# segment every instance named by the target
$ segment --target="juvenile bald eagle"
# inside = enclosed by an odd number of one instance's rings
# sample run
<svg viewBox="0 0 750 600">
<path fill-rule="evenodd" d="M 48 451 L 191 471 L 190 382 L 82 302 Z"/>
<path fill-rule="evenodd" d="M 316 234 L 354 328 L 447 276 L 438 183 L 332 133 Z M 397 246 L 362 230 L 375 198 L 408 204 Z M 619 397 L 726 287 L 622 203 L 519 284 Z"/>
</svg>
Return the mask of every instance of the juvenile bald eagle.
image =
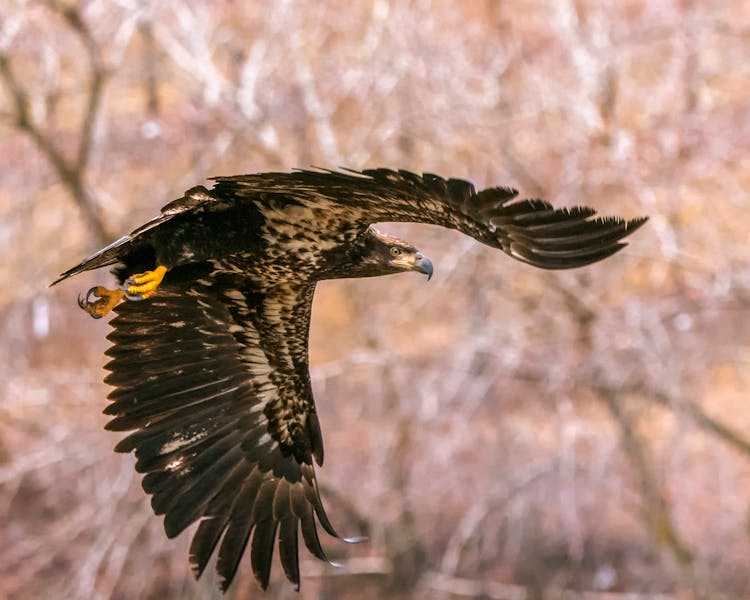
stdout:
<svg viewBox="0 0 750 600">
<path fill-rule="evenodd" d="M 114 387 L 104 412 L 113 417 L 106 429 L 131 432 L 114 450 L 134 453 L 155 513 L 165 515 L 166 535 L 173 537 L 198 520 L 189 559 L 197 577 L 218 545 L 217 571 L 224 591 L 230 585 L 248 541 L 253 572 L 263 589 L 267 586 L 276 536 L 282 566 L 287 578 L 299 588 L 298 531 L 310 553 L 326 561 L 318 536 L 316 521 L 332 536 L 337 536 L 322 506 L 312 461 L 323 464 L 323 444 L 308 371 L 308 334 L 315 283 L 324 279 L 377 276 L 409 270 L 432 276 L 432 263 L 408 243 L 378 232 L 372 222 L 414 222 L 434 224 L 457 230 L 529 264 L 546 269 L 574 268 L 604 259 L 626 246 L 620 240 L 642 225 L 646 219 L 592 218 L 596 211 L 585 207 L 556 209 L 542 200 L 517 200 L 515 189 L 496 187 L 478 191 L 467 181 L 381 169 L 358 172 L 303 171 L 216 178 L 212 190 L 197 186 L 163 208 L 159 216 L 62 274 L 55 283 L 80 272 L 112 265 L 120 289 L 92 288 L 78 304 L 97 319 L 114 308 L 106 382 Z"/>
</svg>

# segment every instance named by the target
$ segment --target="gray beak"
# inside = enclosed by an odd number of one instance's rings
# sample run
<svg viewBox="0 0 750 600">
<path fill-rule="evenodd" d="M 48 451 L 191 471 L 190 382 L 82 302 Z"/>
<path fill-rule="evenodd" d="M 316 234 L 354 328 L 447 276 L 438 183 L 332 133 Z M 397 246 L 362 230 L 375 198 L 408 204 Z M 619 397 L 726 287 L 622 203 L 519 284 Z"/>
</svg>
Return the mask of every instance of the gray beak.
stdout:
<svg viewBox="0 0 750 600">
<path fill-rule="evenodd" d="M 413 269 L 414 270 L 427 275 L 427 279 L 430 280 L 433 274 L 433 265 L 430 259 L 418 252 L 415 256 L 416 256 L 416 260 L 414 264 Z"/>
</svg>

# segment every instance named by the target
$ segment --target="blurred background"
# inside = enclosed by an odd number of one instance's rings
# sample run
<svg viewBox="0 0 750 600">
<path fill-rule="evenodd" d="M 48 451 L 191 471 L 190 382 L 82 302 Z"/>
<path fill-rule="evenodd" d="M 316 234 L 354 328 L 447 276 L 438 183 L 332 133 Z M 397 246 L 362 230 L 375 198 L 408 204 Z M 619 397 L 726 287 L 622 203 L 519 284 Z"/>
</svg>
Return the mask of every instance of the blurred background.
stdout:
<svg viewBox="0 0 750 600">
<path fill-rule="evenodd" d="M 210 176 L 307 167 L 393 167 L 468 179 L 478 186 L 511 185 L 560 205 L 588 204 L 607 214 L 651 216 L 624 251 L 600 265 L 556 274 L 528 267 L 450 231 L 425 226 L 387 225 L 381 229 L 409 239 L 437 265 L 434 281 L 411 275 L 320 284 L 314 307 L 311 346 L 312 376 L 326 444 L 326 465 L 318 472 L 329 513 L 339 532 L 370 537 L 355 547 L 326 538 L 326 552 L 344 565 L 337 570 L 302 552 L 303 591 L 295 594 L 275 562 L 270 591 L 263 597 L 245 560 L 227 598 L 645 599 L 750 598 L 750 246 L 747 242 L 750 177 L 750 3 L 746 0 L 573 0 L 306 2 L 95 0 L 78 2 L 0 1 L 0 559 L 0 598 L 219 598 L 212 571 L 195 584 L 187 566 L 188 533 L 168 541 L 133 469 L 133 458 L 110 451 L 120 437 L 102 430 L 108 389 L 102 382 L 108 323 L 87 318 L 76 306 L 77 293 L 112 279 L 102 270 L 47 289 L 58 273 L 156 214 L 161 206 Z"/>
</svg>

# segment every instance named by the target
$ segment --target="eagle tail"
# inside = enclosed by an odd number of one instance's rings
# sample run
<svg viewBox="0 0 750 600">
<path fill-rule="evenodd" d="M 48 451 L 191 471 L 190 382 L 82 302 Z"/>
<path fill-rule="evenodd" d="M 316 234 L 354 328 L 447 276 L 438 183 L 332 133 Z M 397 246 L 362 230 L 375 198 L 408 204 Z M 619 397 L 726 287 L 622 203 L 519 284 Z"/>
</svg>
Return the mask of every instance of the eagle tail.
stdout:
<svg viewBox="0 0 750 600">
<path fill-rule="evenodd" d="M 58 278 L 50 284 L 50 287 L 76 274 L 123 262 L 124 257 L 129 256 L 133 259 L 137 260 L 145 245 L 135 240 L 157 226 L 171 219 L 180 210 L 172 210 L 168 213 L 163 212 L 129 234 L 122 237 L 83 260 L 82 262 L 60 274 Z M 169 204 L 164 209 L 168 209 L 173 205 Z M 154 258 L 149 254 L 146 258 Z M 119 278 L 124 274 L 118 273 Z M 171 204 L 177 204 L 177 200 Z"/>
<path fill-rule="evenodd" d="M 92 270 L 122 262 L 124 256 L 132 253 L 136 255 L 135 260 L 139 259 L 138 252 L 143 250 L 144 244 L 130 243 L 151 230 L 178 215 L 195 209 L 206 203 L 215 201 L 214 197 L 209 194 L 204 186 L 196 186 L 186 191 L 183 197 L 177 199 L 163 207 L 160 214 L 132 232 L 128 235 L 124 236 L 85 259 L 79 264 L 64 272 L 54 281 L 49 286 L 53 286 L 67 278 L 82 272 Z M 117 273 L 118 278 L 123 278 L 123 273 Z M 147 251 L 147 258 L 153 258 Z"/>
<path fill-rule="evenodd" d="M 49 285 L 51 287 L 68 278 L 79 273 L 115 264 L 121 261 L 121 257 L 126 253 L 126 247 L 132 239 L 132 235 L 126 235 L 88 257 L 75 266 L 65 271 L 54 281 Z"/>
</svg>

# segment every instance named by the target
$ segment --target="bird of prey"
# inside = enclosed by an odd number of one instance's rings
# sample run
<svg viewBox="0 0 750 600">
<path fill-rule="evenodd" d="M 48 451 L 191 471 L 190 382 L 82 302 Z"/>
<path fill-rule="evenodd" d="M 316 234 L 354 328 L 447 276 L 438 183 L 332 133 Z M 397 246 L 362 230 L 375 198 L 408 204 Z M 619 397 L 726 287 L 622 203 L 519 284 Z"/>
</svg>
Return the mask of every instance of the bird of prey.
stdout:
<svg viewBox="0 0 750 600">
<path fill-rule="evenodd" d="M 299 589 L 298 534 L 311 554 L 326 560 L 317 532 L 317 523 L 330 535 L 338 537 L 323 507 L 313 464 L 323 465 L 323 442 L 308 369 L 308 335 L 315 284 L 324 279 L 366 277 L 413 271 L 432 277 L 433 263 L 411 244 L 378 231 L 373 222 L 413 222 L 439 225 L 462 232 L 521 261 L 546 269 L 567 269 L 600 261 L 626 246 L 621 240 L 642 225 L 647 218 L 594 217 L 596 211 L 588 207 L 556 208 L 539 199 L 517 200 L 517 190 L 497 186 L 479 191 L 468 181 L 383 169 L 360 171 L 305 170 L 214 178 L 213 188 L 195 187 L 163 208 L 160 215 L 62 274 L 55 283 L 84 271 L 112 265 L 119 288 L 93 287 L 78 304 L 97 319 L 114 310 L 105 382 L 114 387 L 104 412 L 112 417 L 106 429 L 132 432 L 115 446 L 116 452 L 135 452 L 137 472 L 144 473 L 142 484 L 170 539 L 198 520 L 190 551 L 190 564 L 198 578 L 218 546 L 216 568 L 223 591 L 230 585 L 248 543 L 253 573 L 262 587 L 267 587 L 275 542 L 286 577 Z"/>
</svg>

